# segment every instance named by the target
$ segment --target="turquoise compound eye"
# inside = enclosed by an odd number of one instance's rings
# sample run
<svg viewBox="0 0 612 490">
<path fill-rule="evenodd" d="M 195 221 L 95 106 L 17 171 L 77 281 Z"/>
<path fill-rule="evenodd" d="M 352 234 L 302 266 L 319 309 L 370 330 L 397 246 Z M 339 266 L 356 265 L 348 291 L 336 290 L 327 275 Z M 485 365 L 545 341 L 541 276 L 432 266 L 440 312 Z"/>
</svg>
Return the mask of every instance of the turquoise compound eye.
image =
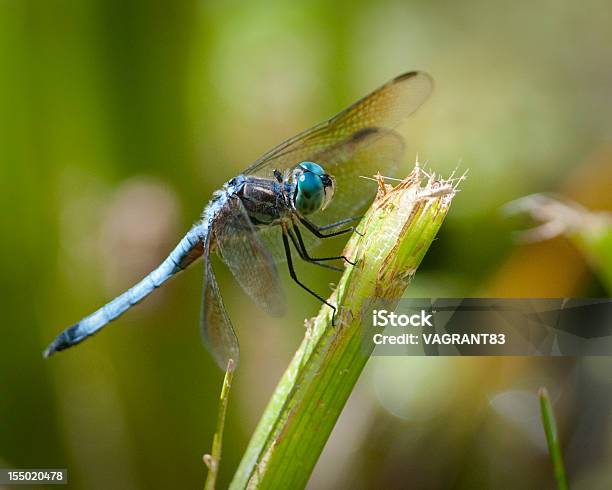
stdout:
<svg viewBox="0 0 612 490">
<path fill-rule="evenodd" d="M 321 166 L 313 162 L 305 161 L 297 165 L 294 170 L 293 176 L 295 183 L 294 205 L 301 214 L 310 214 L 325 208 L 331 200 L 334 194 L 335 182 L 332 176 L 328 175 Z"/>
<path fill-rule="evenodd" d="M 318 211 L 323 206 L 325 199 L 325 194 L 324 185 L 320 176 L 310 171 L 306 171 L 300 175 L 297 181 L 297 189 L 295 201 L 296 210 L 305 215 Z"/>
<path fill-rule="evenodd" d="M 314 174 L 320 176 L 324 175 L 325 173 L 324 169 L 319 165 L 313 162 L 306 161 L 299 164 L 299 167 L 306 171 L 312 172 Z"/>
</svg>

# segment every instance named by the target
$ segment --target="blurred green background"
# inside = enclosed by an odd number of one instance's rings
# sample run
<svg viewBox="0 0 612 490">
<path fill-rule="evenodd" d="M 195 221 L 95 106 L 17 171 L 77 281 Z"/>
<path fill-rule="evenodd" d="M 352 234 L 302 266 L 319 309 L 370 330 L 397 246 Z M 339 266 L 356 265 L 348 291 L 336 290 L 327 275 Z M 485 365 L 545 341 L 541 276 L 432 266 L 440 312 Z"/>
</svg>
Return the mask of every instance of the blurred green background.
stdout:
<svg viewBox="0 0 612 490">
<path fill-rule="evenodd" d="M 414 296 L 609 296 L 581 253 L 565 237 L 533 245 L 518 245 L 512 232 L 530 223 L 502 216 L 500 206 L 527 193 L 546 191 L 560 193 L 594 210 L 612 209 L 612 11 L 609 1 L 453 2 L 345 1 L 270 2 L 24 1 L 0 1 L 0 153 L 2 218 L 0 293 L 2 308 L 0 355 L 0 467 L 68 467 L 73 488 L 199 488 L 206 473 L 201 455 L 210 450 L 222 375 L 202 347 L 198 329 L 202 273 L 200 264 L 173 280 L 94 339 L 44 362 L 40 352 L 57 333 L 116 295 L 153 268 L 196 219 L 213 191 L 270 147 L 333 114 L 392 77 L 415 68 L 429 72 L 437 82 L 433 96 L 413 119 L 405 174 L 417 154 L 433 170 L 447 174 L 458 165 L 471 173 L 407 295 Z M 552 488 L 553 478 L 537 413 L 536 389 L 546 384 L 554 401 L 572 489 L 612 488 L 612 363 L 609 359 L 465 358 L 375 358 L 369 363 L 310 480 L 311 489 L 352 488 Z M 286 280 L 292 312 L 278 321 L 257 310 L 216 263 L 224 297 L 241 339 L 242 358 L 231 396 L 221 473 L 221 488 L 228 483 L 269 396 L 303 335 L 303 319 L 316 313 L 318 304 Z M 300 269 L 307 282 L 325 294 L 336 277 L 332 272 Z"/>
</svg>

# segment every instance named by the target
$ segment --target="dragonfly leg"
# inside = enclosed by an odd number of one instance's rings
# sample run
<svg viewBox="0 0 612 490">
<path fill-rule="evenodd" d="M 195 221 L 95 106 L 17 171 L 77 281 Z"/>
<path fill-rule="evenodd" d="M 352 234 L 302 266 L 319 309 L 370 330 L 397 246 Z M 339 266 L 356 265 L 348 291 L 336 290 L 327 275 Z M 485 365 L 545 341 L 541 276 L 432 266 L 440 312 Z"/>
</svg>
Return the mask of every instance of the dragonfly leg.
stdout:
<svg viewBox="0 0 612 490">
<path fill-rule="evenodd" d="M 327 225 L 324 227 L 320 227 L 299 214 L 298 218 L 303 225 L 312 233 L 319 238 L 325 238 L 332 237 L 348 233 L 355 232 L 361 235 L 363 235 L 355 229 L 357 228 L 353 226 L 343 229 L 329 233 L 322 233 L 326 230 L 353 220 L 352 218 L 347 221 L 342 221 L 334 223 L 331 225 Z"/>
<path fill-rule="evenodd" d="M 318 261 L 319 259 L 313 259 L 308 256 L 303 244 L 304 243 L 300 244 L 293 231 L 288 228 L 286 231 L 301 259 L 309 263 L 332 270 L 340 272 L 343 270 L 340 267 L 333 265 L 322 263 Z M 285 231 L 282 232 L 285 233 Z"/>
<path fill-rule="evenodd" d="M 319 257 L 317 258 L 309 256 L 306 248 L 300 231 L 298 226 L 294 222 L 293 227 L 293 233 L 290 229 L 288 231 L 297 250 L 301 257 L 306 261 L 320 265 L 324 266 L 327 264 L 319 264 L 319 262 L 334 260 L 343 260 L 348 263 L 352 265 L 356 265 L 356 263 L 350 260 L 344 255 L 339 256 L 325 257 Z M 335 270 L 341 271 L 343 269 L 333 266 L 326 266 L 329 268 L 333 268 Z M 296 242 L 295 237 L 297 237 L 297 245 Z"/>
<path fill-rule="evenodd" d="M 323 231 L 337 227 L 345 224 L 351 222 L 360 220 L 364 216 L 362 215 L 358 216 L 356 216 L 348 218 L 332 223 L 322 226 L 319 227 L 319 231 Z"/>
<path fill-rule="evenodd" d="M 287 233 L 282 233 L 282 237 L 288 265 L 289 271 L 291 277 L 298 285 L 320 301 L 331 308 L 333 310 L 332 319 L 332 325 L 336 324 L 335 323 L 335 315 L 337 310 L 335 306 L 330 303 L 322 297 L 302 283 L 298 278 L 293 266 L 292 256 L 290 247 L 289 242 L 287 237 Z"/>
</svg>

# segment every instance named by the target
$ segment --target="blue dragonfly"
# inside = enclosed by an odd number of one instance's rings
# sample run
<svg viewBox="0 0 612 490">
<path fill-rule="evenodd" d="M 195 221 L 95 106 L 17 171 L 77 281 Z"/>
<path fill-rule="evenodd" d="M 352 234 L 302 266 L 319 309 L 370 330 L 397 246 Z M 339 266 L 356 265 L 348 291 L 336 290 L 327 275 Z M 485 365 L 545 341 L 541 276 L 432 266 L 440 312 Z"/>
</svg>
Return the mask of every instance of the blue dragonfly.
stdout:
<svg viewBox="0 0 612 490">
<path fill-rule="evenodd" d="M 224 370 L 230 358 L 237 364 L 239 353 L 238 341 L 222 299 L 209 257 L 212 252 L 217 253 L 245 292 L 254 302 L 273 315 L 280 316 L 285 312 L 285 297 L 275 264 L 286 261 L 291 278 L 301 287 L 330 308 L 334 322 L 336 307 L 303 283 L 295 272 L 291 246 L 300 258 L 309 263 L 337 270 L 342 270 L 328 261 L 339 260 L 355 265 L 346 256 L 314 257 L 307 250 L 319 240 L 355 231 L 351 225 L 374 197 L 375 187 L 360 176 L 378 172 L 391 176 L 402 161 L 405 146 L 403 122 L 419 108 L 432 91 L 433 81 L 425 72 L 414 71 L 400 75 L 328 120 L 285 141 L 259 158 L 241 174 L 225 183 L 221 189 L 215 192 L 200 218 L 159 266 L 131 288 L 57 336 L 44 352 L 46 357 L 77 344 L 96 333 L 144 298 L 170 278 L 203 256 L 204 268 L 203 301 L 201 327 L 204 342 L 219 366 Z M 311 220 L 312 215 L 317 215 L 317 222 Z"/>
</svg>

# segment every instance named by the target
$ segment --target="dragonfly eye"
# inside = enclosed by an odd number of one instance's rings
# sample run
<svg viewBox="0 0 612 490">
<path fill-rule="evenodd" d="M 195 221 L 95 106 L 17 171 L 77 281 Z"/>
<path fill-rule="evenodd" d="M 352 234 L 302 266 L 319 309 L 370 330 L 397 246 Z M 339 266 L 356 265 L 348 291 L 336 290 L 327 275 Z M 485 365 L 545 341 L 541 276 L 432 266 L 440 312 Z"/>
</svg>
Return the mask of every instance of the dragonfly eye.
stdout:
<svg viewBox="0 0 612 490">
<path fill-rule="evenodd" d="M 321 179 L 323 183 L 324 187 L 324 192 L 325 196 L 324 198 L 324 202 L 321 209 L 325 209 L 331 201 L 333 197 L 335 189 L 335 179 L 331 175 L 325 174 Z"/>
<path fill-rule="evenodd" d="M 295 205 L 297 210 L 304 215 L 310 214 L 325 208 L 333 196 L 334 186 L 334 179 L 325 172 L 322 167 L 312 162 L 301 162 L 296 169 L 296 184 Z"/>
</svg>

